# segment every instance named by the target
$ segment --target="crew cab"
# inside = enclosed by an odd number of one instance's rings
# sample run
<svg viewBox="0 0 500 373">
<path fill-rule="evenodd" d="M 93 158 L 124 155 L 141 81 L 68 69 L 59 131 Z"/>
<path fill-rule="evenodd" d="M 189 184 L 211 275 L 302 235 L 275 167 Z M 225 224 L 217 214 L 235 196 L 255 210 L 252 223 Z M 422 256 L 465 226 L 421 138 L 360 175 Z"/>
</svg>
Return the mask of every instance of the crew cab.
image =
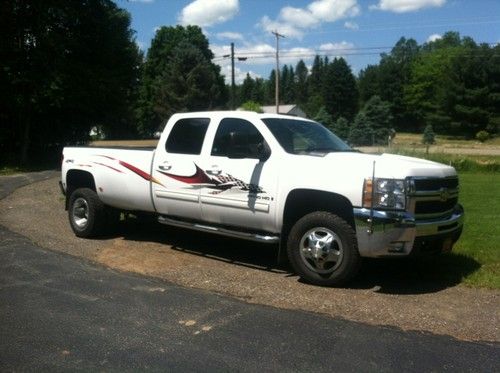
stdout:
<svg viewBox="0 0 500 373">
<path fill-rule="evenodd" d="M 321 124 L 307 119 L 288 116 L 239 111 L 219 111 L 175 114 L 169 119 L 155 149 L 98 148 L 94 147 L 66 147 L 63 151 L 61 187 L 66 196 L 66 205 L 72 230 L 79 237 L 97 236 L 118 219 L 121 211 L 153 213 L 161 223 L 265 243 L 279 244 L 280 251 L 286 254 L 294 270 L 305 280 L 311 283 L 328 286 L 343 284 L 357 274 L 362 257 L 403 257 L 420 253 L 449 251 L 461 235 L 464 212 L 458 201 L 459 183 L 456 171 L 453 167 L 425 160 L 389 154 L 375 155 L 364 154 L 351 148 Z"/>
</svg>

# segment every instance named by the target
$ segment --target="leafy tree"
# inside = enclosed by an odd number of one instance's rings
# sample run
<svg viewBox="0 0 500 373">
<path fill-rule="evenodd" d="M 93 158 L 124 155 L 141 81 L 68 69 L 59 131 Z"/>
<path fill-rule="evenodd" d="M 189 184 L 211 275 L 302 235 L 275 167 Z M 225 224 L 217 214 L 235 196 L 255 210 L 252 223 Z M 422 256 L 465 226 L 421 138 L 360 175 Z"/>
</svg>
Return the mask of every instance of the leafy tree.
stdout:
<svg viewBox="0 0 500 373">
<path fill-rule="evenodd" d="M 141 55 L 134 41 L 134 34 L 130 27 L 130 15 L 108 0 L 76 2 L 12 0 L 1 2 L 2 21 L 0 25 L 0 83 L 2 87 L 0 95 L 0 158 L 2 162 L 18 162 L 25 163 L 30 159 L 38 159 L 45 154 L 52 154 L 57 157 L 57 148 L 66 143 L 88 140 L 90 127 L 100 126 L 111 136 L 124 136 L 133 131 L 132 107 L 141 63 Z"/>
<path fill-rule="evenodd" d="M 415 112 L 421 124 L 428 123 L 439 132 L 465 135 L 471 138 L 480 130 L 489 130 L 495 132 L 500 116 L 499 111 L 500 97 L 499 82 L 500 78 L 498 65 L 499 59 L 492 48 L 487 45 L 476 45 L 473 40 L 467 37 L 460 39 L 458 33 L 449 32 L 441 39 L 424 45 L 422 52 L 412 65 L 411 78 L 405 90 L 405 99 L 407 103 Z"/>
<path fill-rule="evenodd" d="M 414 39 L 408 39 L 401 37 L 392 49 L 390 55 L 382 54 L 381 60 L 378 71 L 378 90 L 377 94 L 385 101 L 391 103 L 391 113 L 394 119 L 393 125 L 397 128 L 407 130 L 412 130 L 416 129 L 416 120 L 413 111 L 408 108 L 404 99 L 404 90 L 410 79 L 412 63 L 418 55 L 420 48 Z"/>
<path fill-rule="evenodd" d="M 220 73 L 220 67 L 212 63 L 213 54 L 209 48 L 208 41 L 198 26 L 184 26 L 167 27 L 163 26 L 157 31 L 148 51 L 143 73 L 139 99 L 136 112 L 137 114 L 139 130 L 143 136 L 149 136 L 172 114 L 178 111 L 201 110 L 210 109 L 223 106 L 227 101 L 227 91 L 223 77 Z"/>
</svg>

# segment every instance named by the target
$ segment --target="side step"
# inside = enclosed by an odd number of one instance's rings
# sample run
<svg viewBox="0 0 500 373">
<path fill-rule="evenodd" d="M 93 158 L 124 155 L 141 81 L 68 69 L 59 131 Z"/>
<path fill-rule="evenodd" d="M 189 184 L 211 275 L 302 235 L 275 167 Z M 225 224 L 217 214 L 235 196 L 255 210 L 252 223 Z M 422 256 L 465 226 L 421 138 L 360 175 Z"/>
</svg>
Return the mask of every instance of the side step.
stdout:
<svg viewBox="0 0 500 373">
<path fill-rule="evenodd" d="M 228 237 L 243 239 L 263 243 L 278 243 L 280 239 L 278 235 L 270 235 L 254 233 L 245 232 L 218 227 L 201 224 L 200 223 L 188 222 L 174 219 L 164 216 L 160 216 L 157 221 L 162 224 L 184 228 L 205 232 L 213 233 Z"/>
</svg>

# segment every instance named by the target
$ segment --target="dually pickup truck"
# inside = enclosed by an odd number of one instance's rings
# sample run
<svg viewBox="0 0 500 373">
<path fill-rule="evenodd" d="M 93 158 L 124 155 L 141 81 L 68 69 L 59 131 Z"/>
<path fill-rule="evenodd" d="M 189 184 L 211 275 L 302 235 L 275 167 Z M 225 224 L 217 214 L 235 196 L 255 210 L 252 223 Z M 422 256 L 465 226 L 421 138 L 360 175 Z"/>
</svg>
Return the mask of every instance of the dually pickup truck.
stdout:
<svg viewBox="0 0 500 373">
<path fill-rule="evenodd" d="M 285 253 L 297 274 L 310 283 L 328 286 L 345 283 L 357 273 L 362 257 L 403 257 L 420 253 L 449 251 L 460 236 L 465 212 L 458 202 L 459 182 L 455 169 L 449 166 L 415 158 L 387 154 L 377 155 L 364 154 L 352 149 L 322 125 L 314 121 L 290 116 L 237 111 L 174 114 L 169 120 L 155 149 L 137 149 L 82 147 L 66 147 L 63 151 L 61 187 L 65 195 L 70 225 L 78 237 L 92 237 L 100 234 L 120 217 L 121 211 L 154 214 L 160 223 L 265 243 L 278 243 L 280 252 Z"/>
</svg>

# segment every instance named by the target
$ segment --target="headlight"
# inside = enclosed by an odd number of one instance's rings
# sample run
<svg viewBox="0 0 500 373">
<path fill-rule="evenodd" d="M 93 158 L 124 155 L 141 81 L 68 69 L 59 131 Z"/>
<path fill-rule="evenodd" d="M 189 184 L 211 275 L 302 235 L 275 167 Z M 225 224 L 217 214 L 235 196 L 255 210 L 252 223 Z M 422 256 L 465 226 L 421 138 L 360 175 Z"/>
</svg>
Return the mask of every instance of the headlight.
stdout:
<svg viewBox="0 0 500 373">
<path fill-rule="evenodd" d="M 375 178 L 374 181 L 371 179 L 365 179 L 363 191 L 363 207 L 368 208 L 374 208 L 393 209 L 404 210 L 406 205 L 405 182 L 406 181 L 397 179 L 391 179 Z"/>
</svg>

